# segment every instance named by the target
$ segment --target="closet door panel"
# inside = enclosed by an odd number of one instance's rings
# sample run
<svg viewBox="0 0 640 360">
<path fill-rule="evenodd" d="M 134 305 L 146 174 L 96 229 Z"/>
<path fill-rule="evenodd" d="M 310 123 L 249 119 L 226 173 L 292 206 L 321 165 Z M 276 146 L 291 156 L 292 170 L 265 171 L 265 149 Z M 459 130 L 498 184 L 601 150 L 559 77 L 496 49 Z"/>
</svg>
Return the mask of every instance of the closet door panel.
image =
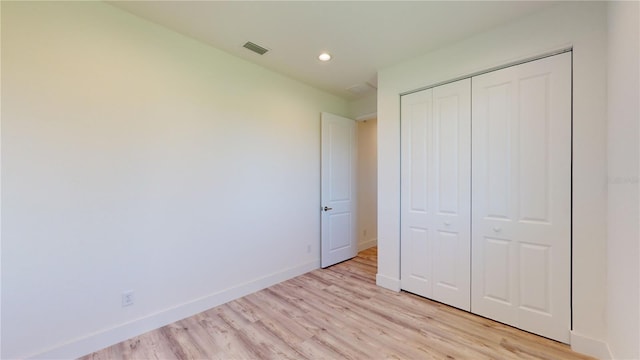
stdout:
<svg viewBox="0 0 640 360">
<path fill-rule="evenodd" d="M 401 192 L 401 285 L 402 289 L 466 310 L 470 309 L 470 202 L 470 81 L 467 79 L 402 97 L 401 132 L 402 141 Z"/>
<path fill-rule="evenodd" d="M 433 280 L 432 273 L 433 265 L 429 258 L 433 253 L 432 239 L 433 235 L 432 221 L 433 195 L 431 191 L 432 165 L 432 90 L 426 90 L 421 92 L 408 95 L 402 97 L 401 111 L 402 121 L 401 136 L 402 140 L 401 199 L 401 285 L 402 289 L 427 297 L 432 297 L 432 286 Z"/>
<path fill-rule="evenodd" d="M 551 174 L 549 156 L 551 152 L 550 146 L 552 141 L 549 124 L 550 116 L 546 113 L 552 110 L 549 103 L 550 89 L 550 74 L 545 73 L 520 80 L 519 113 L 520 124 L 519 131 L 519 151 L 521 159 L 527 159 L 518 168 L 520 182 L 518 198 L 520 199 L 518 213 L 521 221 L 548 223 L 552 203 L 550 198 Z"/>
<path fill-rule="evenodd" d="M 437 234 L 435 238 L 436 251 L 434 255 L 434 280 L 433 299 L 466 310 L 470 309 L 470 178 L 471 101 L 470 79 L 466 79 L 433 88 L 434 162 L 434 224 Z"/>
<path fill-rule="evenodd" d="M 460 155 L 460 140 L 458 135 L 460 130 L 460 114 L 462 110 L 459 105 L 460 98 L 457 94 L 443 93 L 442 89 L 435 88 L 434 93 L 434 139 L 435 143 L 434 156 L 437 175 L 435 182 L 436 210 L 439 215 L 459 215 L 459 201 L 460 192 L 458 186 L 460 179 L 459 159 Z"/>
<path fill-rule="evenodd" d="M 483 238 L 484 243 L 482 247 L 483 252 L 484 272 L 482 275 L 485 281 L 483 294 L 494 303 L 511 306 L 513 303 L 512 279 L 510 276 L 510 264 L 512 260 L 512 251 L 513 243 L 508 240 L 489 236 Z"/>
<path fill-rule="evenodd" d="M 570 314 L 570 237 L 571 193 L 571 56 L 566 53 L 481 75 L 473 78 L 472 191 L 472 312 L 563 342 L 569 342 Z"/>
<path fill-rule="evenodd" d="M 485 162 L 483 174 L 486 178 L 486 186 L 483 200 L 487 203 L 485 210 L 487 218 L 511 220 L 511 189 L 513 185 L 510 169 L 511 159 L 512 123 L 509 121 L 513 113 L 512 105 L 513 99 L 513 85 L 505 75 L 496 74 L 496 84 L 487 87 L 483 98 L 477 98 L 478 94 L 474 93 L 474 100 L 479 102 L 478 107 L 482 107 L 487 116 L 485 123 L 476 125 L 477 121 L 474 117 L 474 126 L 478 126 L 479 136 L 473 140 L 478 141 L 483 149 L 482 153 L 475 154 L 474 160 Z"/>
</svg>

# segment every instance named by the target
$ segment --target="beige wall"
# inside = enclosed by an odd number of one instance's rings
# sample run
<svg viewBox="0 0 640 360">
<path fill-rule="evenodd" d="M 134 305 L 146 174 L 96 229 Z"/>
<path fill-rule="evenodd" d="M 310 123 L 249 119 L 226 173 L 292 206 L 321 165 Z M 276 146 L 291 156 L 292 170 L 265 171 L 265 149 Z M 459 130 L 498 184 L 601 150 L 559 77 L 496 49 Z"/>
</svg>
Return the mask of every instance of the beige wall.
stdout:
<svg viewBox="0 0 640 360">
<path fill-rule="evenodd" d="M 2 266 L 2 359 L 38 355 L 49 358 L 74 358 L 318 267 L 320 234 L 320 111 L 348 116 L 347 102 L 130 15 L 103 2 L 2 2 L 2 228 L 1 232 Z M 121 292 L 135 290 L 135 305 L 121 308 Z"/>
<path fill-rule="evenodd" d="M 377 245 L 377 119 L 357 122 L 358 150 L 358 237 L 358 248 L 361 250 Z"/>
<path fill-rule="evenodd" d="M 606 4 L 599 2 L 571 2 L 558 5 L 430 53 L 381 70 L 378 79 L 378 244 L 379 254 L 377 283 L 388 288 L 399 290 L 400 266 L 400 176 L 399 94 L 405 92 L 568 47 L 573 47 L 573 284 L 573 321 L 572 344 L 576 350 L 599 355 L 607 353 L 606 340 L 606 210 L 607 206 L 606 187 L 607 172 L 606 161 L 606 51 Z"/>
</svg>

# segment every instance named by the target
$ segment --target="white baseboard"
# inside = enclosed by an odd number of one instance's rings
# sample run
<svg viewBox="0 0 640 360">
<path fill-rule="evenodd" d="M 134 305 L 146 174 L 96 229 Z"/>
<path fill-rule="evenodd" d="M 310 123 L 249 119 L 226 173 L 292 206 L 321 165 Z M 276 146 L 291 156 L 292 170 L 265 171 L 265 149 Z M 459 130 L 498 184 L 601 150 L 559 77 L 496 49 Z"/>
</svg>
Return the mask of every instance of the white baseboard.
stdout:
<svg viewBox="0 0 640 360">
<path fill-rule="evenodd" d="M 312 261 L 268 275 L 170 308 L 123 324 L 87 335 L 56 346 L 45 351 L 29 356 L 30 359 L 62 359 L 77 358 L 169 324 L 255 292 L 278 283 L 319 268 L 319 261 Z"/>
<path fill-rule="evenodd" d="M 377 246 L 377 239 L 373 238 L 375 239 L 370 239 L 360 243 L 358 243 L 358 252 Z"/>
<path fill-rule="evenodd" d="M 575 332 L 576 331 L 571 331 L 571 349 L 574 351 L 594 357 L 602 360 L 609 359 L 614 359 L 611 353 L 607 343 L 603 341 L 590 338 Z"/>
<path fill-rule="evenodd" d="M 377 274 L 376 277 L 376 283 L 377 285 L 390 290 L 398 292 L 400 291 L 400 280 L 398 279 L 393 278 L 385 276 L 386 275 Z"/>
</svg>

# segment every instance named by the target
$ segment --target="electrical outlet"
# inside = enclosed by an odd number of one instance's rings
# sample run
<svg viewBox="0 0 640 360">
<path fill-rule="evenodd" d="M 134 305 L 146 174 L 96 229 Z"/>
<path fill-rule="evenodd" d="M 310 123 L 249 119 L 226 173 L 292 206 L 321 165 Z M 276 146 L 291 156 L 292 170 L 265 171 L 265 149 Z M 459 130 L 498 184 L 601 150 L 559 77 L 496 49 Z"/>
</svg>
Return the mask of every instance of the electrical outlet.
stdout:
<svg viewBox="0 0 640 360">
<path fill-rule="evenodd" d="M 307 253 L 310 253 L 311 251 L 311 246 L 309 243 L 307 246 Z"/>
<path fill-rule="evenodd" d="M 130 291 L 124 291 L 122 294 L 122 307 L 125 307 L 130 306 L 134 304 L 134 291 L 132 290 L 128 290 Z"/>
<path fill-rule="evenodd" d="M 367 231 L 365 228 L 363 231 L 363 236 L 366 237 L 367 235 Z"/>
</svg>

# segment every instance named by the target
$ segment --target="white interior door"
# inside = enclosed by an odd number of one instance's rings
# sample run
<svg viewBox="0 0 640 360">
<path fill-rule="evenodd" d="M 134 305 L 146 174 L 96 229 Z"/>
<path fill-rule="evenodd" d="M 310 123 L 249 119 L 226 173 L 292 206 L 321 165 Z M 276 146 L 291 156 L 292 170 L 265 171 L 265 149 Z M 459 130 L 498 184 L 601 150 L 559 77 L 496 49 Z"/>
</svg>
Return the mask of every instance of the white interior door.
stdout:
<svg viewBox="0 0 640 360">
<path fill-rule="evenodd" d="M 321 170 L 321 267 L 326 267 L 351 258 L 357 255 L 356 200 L 356 177 L 357 161 L 356 126 L 355 121 L 328 113 L 321 113 L 322 152 Z"/>
<path fill-rule="evenodd" d="M 401 141 L 402 145 L 401 182 L 401 288 L 414 293 L 466 310 L 470 310 L 470 116 L 470 79 L 459 81 L 403 96 L 401 100 Z"/>
<path fill-rule="evenodd" d="M 564 342 L 569 342 L 570 318 L 570 244 L 571 190 L 571 54 L 566 53 L 473 77 L 472 195 L 472 311 L 476 313 L 531 332 Z"/>
</svg>

